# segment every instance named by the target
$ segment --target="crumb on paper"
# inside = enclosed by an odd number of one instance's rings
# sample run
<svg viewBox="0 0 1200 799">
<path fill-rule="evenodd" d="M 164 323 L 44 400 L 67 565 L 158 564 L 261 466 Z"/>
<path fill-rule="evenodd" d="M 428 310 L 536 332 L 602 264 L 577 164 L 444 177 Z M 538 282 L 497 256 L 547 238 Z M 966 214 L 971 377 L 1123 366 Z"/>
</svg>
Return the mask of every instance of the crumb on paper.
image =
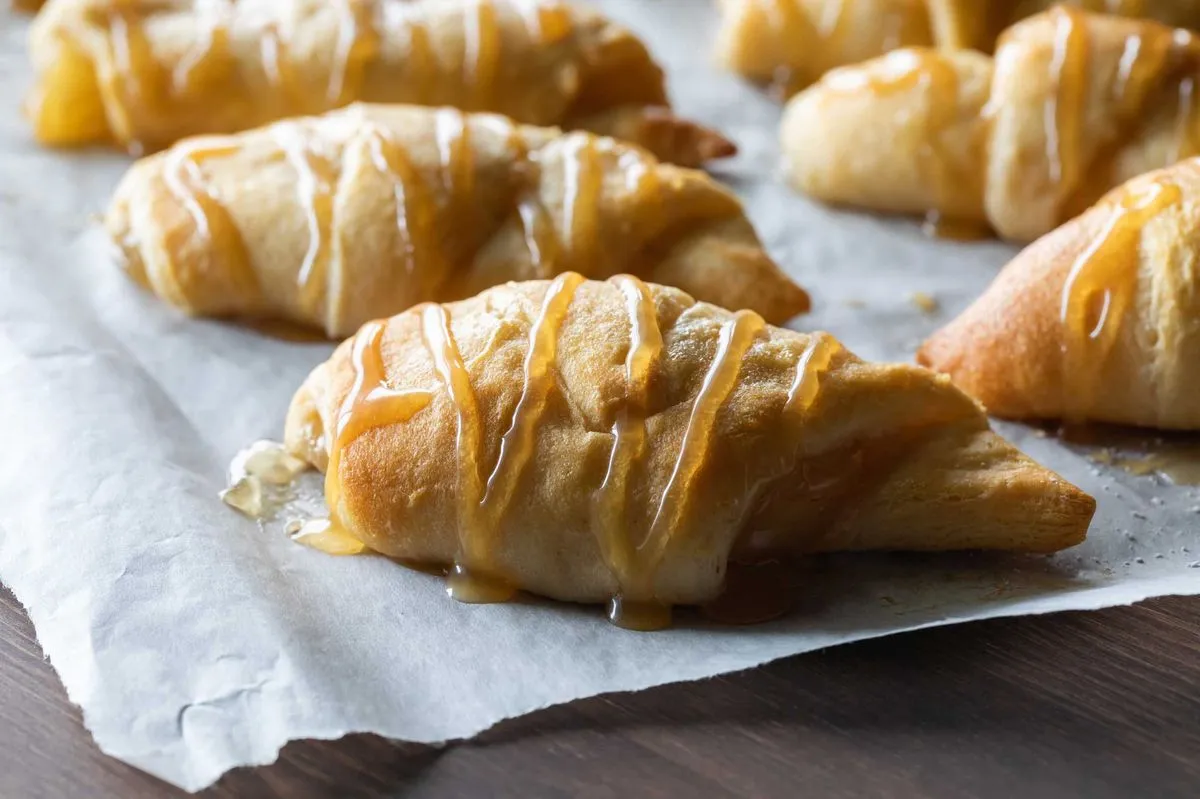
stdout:
<svg viewBox="0 0 1200 799">
<path fill-rule="evenodd" d="M 867 303 L 861 299 L 855 298 L 850 298 L 844 301 L 844 305 L 847 307 L 857 309 L 862 309 L 867 307 Z"/>
<path fill-rule="evenodd" d="M 940 308 L 940 304 L 935 297 L 927 293 L 918 291 L 914 292 L 910 295 L 910 301 L 923 313 L 927 315 L 935 314 Z"/>
</svg>

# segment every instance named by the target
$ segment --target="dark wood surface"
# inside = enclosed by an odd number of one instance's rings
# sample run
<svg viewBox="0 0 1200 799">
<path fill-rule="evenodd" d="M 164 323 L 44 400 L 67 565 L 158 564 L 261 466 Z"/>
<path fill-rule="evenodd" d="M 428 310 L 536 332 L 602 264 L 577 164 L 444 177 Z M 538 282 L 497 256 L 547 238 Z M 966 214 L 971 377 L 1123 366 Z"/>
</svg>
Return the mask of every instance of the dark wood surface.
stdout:
<svg viewBox="0 0 1200 799">
<path fill-rule="evenodd" d="M 286 747 L 275 766 L 229 773 L 205 797 L 486 796 L 547 797 L 858 797 L 1193 797 L 1200 796 L 1200 599 L 1165 599 L 1131 608 L 987 622 L 899 636 L 787 659 L 759 669 L 706 681 L 575 702 L 503 724 L 473 742 L 438 748 L 392 743 L 366 734 L 331 742 L 297 742 Z M 45 797 L 171 797 L 183 793 L 98 752 L 37 645 L 30 623 L 11 594 L 0 589 L 0 798 Z"/>
</svg>

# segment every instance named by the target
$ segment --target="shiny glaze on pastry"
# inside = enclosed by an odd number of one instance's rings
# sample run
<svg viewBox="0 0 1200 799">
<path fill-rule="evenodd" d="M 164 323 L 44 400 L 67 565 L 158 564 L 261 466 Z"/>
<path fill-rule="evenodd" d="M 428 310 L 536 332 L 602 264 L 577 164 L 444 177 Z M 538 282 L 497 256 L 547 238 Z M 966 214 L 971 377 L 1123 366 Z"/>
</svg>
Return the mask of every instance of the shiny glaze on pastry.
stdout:
<svg viewBox="0 0 1200 799">
<path fill-rule="evenodd" d="M 1156 20 L 1169 25 L 1200 28 L 1200 2 L 1193 0 L 1077 0 L 1065 4 L 1052 0 L 720 0 L 724 21 L 718 39 L 718 55 L 728 67 L 754 81 L 771 84 L 786 97 L 807 87 L 831 69 L 870 59 L 899 48 L 934 46 L 946 50 L 970 49 L 990 53 L 997 37 L 1006 26 L 1059 5 L 1112 15 Z"/>
<path fill-rule="evenodd" d="M 662 72 L 634 35 L 592 12 L 554 0 L 115 0 L 53 0 L 34 24 L 30 47 L 39 79 L 27 108 L 39 141 L 64 146 L 112 142 L 137 153 L 162 148 L 190 134 L 235 132 L 286 117 L 319 113 L 357 101 L 451 105 L 467 110 L 500 112 L 528 124 L 559 125 L 634 139 L 667 160 L 693 165 L 733 153 L 733 146 L 717 134 L 669 114 Z"/>
<path fill-rule="evenodd" d="M 172 304 L 194 314 L 279 319 L 320 328 L 332 337 L 348 335 L 365 322 L 424 301 L 457 299 L 504 280 L 553 276 L 567 270 L 603 277 L 625 271 L 672 282 L 704 298 L 756 309 L 775 323 L 807 310 L 808 296 L 786 278 L 761 247 L 735 196 L 702 173 L 662 164 L 642 150 L 604 137 L 517 125 L 502 117 L 419 107 L 357 105 L 320 117 L 285 121 L 240 135 L 192 138 L 134 165 L 118 190 L 105 222 L 132 277 Z"/>
<path fill-rule="evenodd" d="M 425 304 L 387 321 L 369 323 L 311 376 L 294 398 L 286 430 L 288 447 L 325 471 L 330 519 L 312 524 L 395 558 L 447 566 L 452 595 L 472 601 L 505 599 L 517 588 L 567 600 L 608 603 L 613 622 L 638 629 L 663 625 L 673 604 L 707 603 L 719 595 L 726 562 L 765 563 L 807 552 L 846 549 L 1062 548 L 1081 539 L 1092 511 L 1091 500 L 1019 455 L 992 434 L 980 409 L 943 380 L 915 367 L 863 365 L 827 334 L 808 336 L 770 327 L 753 311 L 727 312 L 626 275 L 599 284 L 569 272 L 549 281 L 509 284 L 452 306 Z M 933 509 L 951 495 L 957 497 L 944 522 Z"/>
<path fill-rule="evenodd" d="M 1165 429 L 1200 430 L 1200 405 L 1196 404 L 1195 359 L 1200 356 L 1200 340 L 1194 321 L 1200 310 L 1200 291 L 1194 267 L 1196 230 L 1200 227 L 1200 161 L 1190 159 L 1134 179 L 1105 196 L 1095 207 L 1034 243 L 1009 264 L 985 294 L 961 316 L 926 342 L 920 353 L 921 362 L 946 373 L 996 414 L 1005 417 L 1059 419 L 1072 424 L 1099 422 Z"/>
<path fill-rule="evenodd" d="M 1149 22 L 1092 15 L 1064 6 L 1018 24 L 1003 35 L 994 62 L 976 54 L 928 50 L 900 51 L 860 66 L 836 71 L 789 103 L 782 134 L 794 184 L 821 199 L 885 211 L 923 214 L 993 227 L 1005 238 L 1030 241 L 1097 201 L 1107 190 L 1134 175 L 1200 152 L 1195 84 L 1200 74 L 1200 42 L 1190 33 Z M 910 63 L 913 70 L 890 82 L 879 79 L 900 63 Z M 950 172 L 929 168 L 931 151 L 952 164 Z"/>
</svg>

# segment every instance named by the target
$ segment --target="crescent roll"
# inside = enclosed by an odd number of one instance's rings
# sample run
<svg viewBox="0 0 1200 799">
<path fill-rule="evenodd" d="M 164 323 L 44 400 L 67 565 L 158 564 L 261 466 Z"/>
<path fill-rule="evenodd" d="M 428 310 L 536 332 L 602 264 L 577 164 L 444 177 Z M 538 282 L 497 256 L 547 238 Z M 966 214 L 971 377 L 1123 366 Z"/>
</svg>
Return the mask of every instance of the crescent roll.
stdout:
<svg viewBox="0 0 1200 799">
<path fill-rule="evenodd" d="M 188 135 L 237 132 L 287 117 L 316 114 L 355 102 L 408 103 L 501 113 L 527 124 L 565 127 L 631 139 L 667 161 L 691 165 L 732 154 L 736 148 L 717 133 L 671 115 L 661 69 L 634 34 L 588 9 L 549 0 L 51 0 L 32 26 L 30 49 L 38 79 L 28 107 L 37 139 L 52 146 L 114 143 L 136 152 L 160 149 Z"/>
<path fill-rule="evenodd" d="M 1200 378 L 1195 367 L 1200 358 L 1200 162 L 1192 158 L 1166 169 L 1141 176 L 1114 190 L 1095 207 L 1028 247 L 1009 264 L 985 293 L 957 319 L 929 339 L 920 350 L 919 362 L 945 373 L 999 416 L 1022 419 L 1062 419 L 1072 422 L 1094 421 L 1163 429 L 1200 430 Z"/>
<path fill-rule="evenodd" d="M 708 602 L 720 594 L 728 561 L 750 564 L 829 551 L 991 549 L 1048 553 L 1083 541 L 1094 509 L 1094 500 L 1021 454 L 991 431 L 981 408 L 944 378 L 916 366 L 865 364 L 825 333 L 808 335 L 769 326 L 753 311 L 731 312 L 625 275 L 596 283 L 571 272 L 551 280 L 507 284 L 450 305 L 427 304 L 365 326 L 313 372 L 292 399 L 284 439 L 290 452 L 324 471 L 330 518 L 302 530 L 318 547 L 344 552 L 366 548 L 404 561 L 450 567 L 451 594 L 498 600 L 517 588 L 561 600 L 611 603 L 618 623 L 642 624 L 647 609 Z"/>
<path fill-rule="evenodd" d="M 735 195 L 703 173 L 660 163 L 641 148 L 586 133 L 516 125 L 504 117 L 422 107 L 357 105 L 318 117 L 289 120 L 237 135 L 196 137 L 136 163 L 120 184 L 104 221 L 129 275 L 163 299 L 190 314 L 287 321 L 343 338 L 369 319 L 390 315 L 419 302 L 457 300 L 504 281 L 552 276 L 569 269 L 601 278 L 625 271 L 677 286 L 705 299 L 754 310 L 776 323 L 808 310 L 808 295 L 788 279 L 765 252 Z"/>
<path fill-rule="evenodd" d="M 993 227 L 1002 237 L 1028 243 L 1094 203 L 1111 188 L 1136 175 L 1200 152 L 1197 83 L 1200 79 L 1200 41 L 1190 33 L 1151 22 L 1088 14 L 1060 7 L 1021 23 L 1006 32 L 994 59 L 972 52 L 901 50 L 862 65 L 837 70 L 789 102 L 781 129 L 791 180 L 801 190 L 823 201 L 888 212 L 922 214 Z"/>
<path fill-rule="evenodd" d="M 1077 0 L 1067 3 L 1054 0 L 719 0 L 723 21 L 718 37 L 718 58 L 731 70 L 759 83 L 775 83 L 788 95 L 809 86 L 829 70 L 874 58 L 899 48 L 936 46 L 948 50 L 970 49 L 991 52 L 997 38 L 1006 26 L 1058 4 L 1114 15 L 1151 19 L 1173 26 L 1200 28 L 1200 0 Z"/>
</svg>

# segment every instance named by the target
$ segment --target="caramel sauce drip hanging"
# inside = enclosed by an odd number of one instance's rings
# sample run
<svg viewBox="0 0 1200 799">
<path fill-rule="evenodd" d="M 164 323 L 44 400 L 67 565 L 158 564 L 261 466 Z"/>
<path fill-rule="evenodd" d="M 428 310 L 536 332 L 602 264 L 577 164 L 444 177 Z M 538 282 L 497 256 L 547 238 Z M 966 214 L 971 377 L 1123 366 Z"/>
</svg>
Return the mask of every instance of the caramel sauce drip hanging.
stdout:
<svg viewBox="0 0 1200 799">
<path fill-rule="evenodd" d="M 1060 314 L 1064 329 L 1063 367 L 1064 404 L 1067 422 L 1077 422 L 1086 418 L 1100 391 L 1103 370 L 1120 334 L 1122 324 L 1137 291 L 1137 267 L 1143 228 L 1148 222 L 1181 200 L 1181 189 L 1175 184 L 1161 178 L 1127 189 L 1120 201 L 1113 203 L 1104 227 L 1089 247 L 1074 262 L 1062 289 Z"/>
<path fill-rule="evenodd" d="M 341 464 L 347 449 L 364 433 L 377 428 L 408 421 L 432 402 L 432 395 L 427 391 L 417 390 L 397 391 L 388 386 L 382 343 L 385 326 L 383 322 L 376 321 L 365 324 L 353 338 L 351 358 L 355 376 L 352 386 L 342 403 L 331 431 L 325 432 L 331 439 L 325 485 L 330 518 L 312 520 L 302 526 L 293 537 L 296 541 L 332 554 L 355 554 L 365 549 L 365 544 L 350 534 L 341 520 L 346 509 L 342 507 L 343 479 Z"/>
<path fill-rule="evenodd" d="M 656 624 L 669 619 L 669 609 L 654 599 L 654 580 L 659 566 L 687 514 L 689 497 L 695 493 L 694 482 L 701 469 L 709 460 L 709 451 L 720 410 L 736 387 L 744 356 L 767 325 L 760 316 L 750 311 L 740 311 L 720 329 L 715 355 L 694 402 L 671 474 L 660 498 L 646 537 L 637 549 L 621 595 L 613 598 L 608 618 L 617 625 L 646 630 L 648 622 Z"/>
</svg>

